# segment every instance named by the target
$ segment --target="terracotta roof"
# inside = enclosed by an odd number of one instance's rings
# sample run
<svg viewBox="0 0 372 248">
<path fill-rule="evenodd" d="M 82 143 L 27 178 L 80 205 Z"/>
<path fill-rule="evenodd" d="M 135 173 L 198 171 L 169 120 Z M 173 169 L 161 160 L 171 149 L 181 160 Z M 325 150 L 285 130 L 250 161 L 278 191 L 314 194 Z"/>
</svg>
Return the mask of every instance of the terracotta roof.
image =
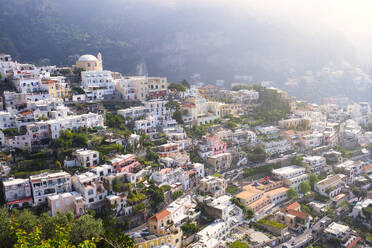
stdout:
<svg viewBox="0 0 372 248">
<path fill-rule="evenodd" d="M 237 194 L 235 197 L 241 199 L 246 200 L 252 197 L 261 193 L 263 191 L 259 190 L 255 189 L 256 188 L 251 188 L 251 189 L 243 191 Z"/>
<path fill-rule="evenodd" d="M 248 207 L 254 208 L 264 202 L 268 200 L 270 200 L 271 203 L 270 197 L 269 199 L 268 197 L 265 192 L 264 195 L 262 197 L 255 201 L 249 204 Z M 264 207 L 263 205 L 261 208 Z"/>
<path fill-rule="evenodd" d="M 20 115 L 27 115 L 32 113 L 32 111 L 31 110 L 27 110 L 25 111 L 20 113 Z"/>
<path fill-rule="evenodd" d="M 288 191 L 290 189 L 286 187 L 280 187 L 275 189 L 265 192 L 268 194 L 268 195 L 272 197 L 278 194 L 284 193 Z"/>
<path fill-rule="evenodd" d="M 43 84 L 55 84 L 56 82 L 52 80 L 48 80 L 46 81 L 42 81 Z"/>
<path fill-rule="evenodd" d="M 299 208 L 300 206 L 300 204 L 296 201 L 287 206 L 281 209 L 282 212 L 284 212 L 288 210 L 294 210 Z"/>
<path fill-rule="evenodd" d="M 358 237 L 352 241 L 347 247 L 347 248 L 351 248 L 355 246 L 357 242 L 362 238 Z"/>
<path fill-rule="evenodd" d="M 308 214 L 303 212 L 298 211 L 290 209 L 286 212 L 288 212 L 290 214 L 302 219 L 306 219 L 308 216 Z"/>
<path fill-rule="evenodd" d="M 195 108 L 196 107 L 195 104 L 183 104 L 182 107 L 187 108 Z"/>
<path fill-rule="evenodd" d="M 288 134 L 288 135 L 292 135 L 296 133 L 295 132 L 294 130 L 288 130 L 284 132 Z"/>
<path fill-rule="evenodd" d="M 166 210 L 163 210 L 159 212 L 150 218 L 151 220 L 155 220 L 158 221 L 162 219 L 171 214 L 171 212 L 169 212 L 169 211 L 165 209 Z"/>
<path fill-rule="evenodd" d="M 363 172 L 366 172 L 367 173 L 372 171 L 372 165 L 364 165 L 362 168 Z"/>
<path fill-rule="evenodd" d="M 162 169 L 158 172 L 161 174 L 166 174 L 172 171 L 172 169 L 170 168 L 166 168 Z"/>
<path fill-rule="evenodd" d="M 198 172 L 196 171 L 187 171 L 188 176 L 189 175 L 196 174 Z"/>
</svg>

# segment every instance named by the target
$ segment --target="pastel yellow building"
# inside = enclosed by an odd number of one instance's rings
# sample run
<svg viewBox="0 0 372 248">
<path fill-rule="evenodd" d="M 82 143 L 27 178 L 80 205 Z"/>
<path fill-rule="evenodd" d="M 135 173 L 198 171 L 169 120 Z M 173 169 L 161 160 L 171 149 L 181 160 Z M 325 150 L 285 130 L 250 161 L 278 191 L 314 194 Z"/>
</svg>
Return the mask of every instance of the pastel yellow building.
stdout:
<svg viewBox="0 0 372 248">
<path fill-rule="evenodd" d="M 135 238 L 135 244 L 134 248 L 152 248 L 161 247 L 166 245 L 170 247 L 179 248 L 183 247 L 182 246 L 182 232 L 179 228 L 172 230 L 169 234 L 163 235 L 150 235 L 138 238 Z"/>
<path fill-rule="evenodd" d="M 67 83 L 55 81 L 53 80 L 46 80 L 41 83 L 44 85 L 44 86 L 48 91 L 50 98 L 54 98 L 63 99 L 69 96 L 69 93 L 70 91 L 68 86 Z"/>
<path fill-rule="evenodd" d="M 94 55 L 87 54 L 80 56 L 75 65 L 73 65 L 73 69 L 78 68 L 78 69 L 82 69 L 85 71 L 103 71 L 102 56 L 99 52 L 96 58 Z"/>
</svg>

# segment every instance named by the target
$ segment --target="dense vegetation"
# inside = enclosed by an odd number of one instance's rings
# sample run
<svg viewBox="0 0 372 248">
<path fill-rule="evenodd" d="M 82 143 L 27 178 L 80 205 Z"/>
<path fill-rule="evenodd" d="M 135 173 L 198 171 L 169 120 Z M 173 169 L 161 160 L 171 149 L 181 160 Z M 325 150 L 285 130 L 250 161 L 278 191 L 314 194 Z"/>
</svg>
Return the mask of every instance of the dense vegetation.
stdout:
<svg viewBox="0 0 372 248">
<path fill-rule="evenodd" d="M 230 90 L 236 91 L 242 89 L 252 89 L 259 92 L 259 101 L 258 99 L 259 104 L 256 108 L 252 120 L 265 122 L 272 123 L 279 120 L 286 118 L 290 112 L 290 108 L 289 104 L 288 99 L 283 98 L 278 92 L 272 89 L 267 88 L 256 85 L 237 85 Z"/>
<path fill-rule="evenodd" d="M 115 220 L 108 218 L 104 221 L 100 219 L 96 219 L 90 214 L 86 214 L 79 218 L 75 218 L 73 212 L 59 213 L 53 217 L 49 216 L 46 212 L 38 216 L 27 210 L 20 211 L 15 210 L 10 213 L 5 207 L 0 208 L 0 239 L 1 247 L 29 247 L 33 248 L 44 247 L 50 248 L 59 247 L 74 247 L 85 248 L 102 247 L 106 248 L 133 247 L 135 242 L 121 231 L 123 230 L 115 224 Z M 104 223 L 111 223 L 109 226 Z M 108 219 L 111 221 L 107 222 Z"/>
<path fill-rule="evenodd" d="M 273 169 L 276 169 L 281 167 L 280 164 L 268 164 L 266 165 L 244 169 L 243 176 L 246 178 L 258 178 L 266 176 L 270 176 Z"/>
</svg>

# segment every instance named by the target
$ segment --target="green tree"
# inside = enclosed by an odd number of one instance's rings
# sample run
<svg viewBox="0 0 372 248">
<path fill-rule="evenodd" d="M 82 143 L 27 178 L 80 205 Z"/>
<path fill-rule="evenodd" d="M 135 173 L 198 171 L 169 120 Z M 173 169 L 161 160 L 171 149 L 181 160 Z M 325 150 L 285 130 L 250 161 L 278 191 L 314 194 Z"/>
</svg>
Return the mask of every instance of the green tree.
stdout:
<svg viewBox="0 0 372 248">
<path fill-rule="evenodd" d="M 194 223 L 189 222 L 187 223 L 182 226 L 181 227 L 182 231 L 188 236 L 189 236 L 197 232 L 198 232 L 199 229 L 198 226 Z"/>
<path fill-rule="evenodd" d="M 302 182 L 301 184 L 300 182 L 299 189 L 302 194 L 305 194 L 311 190 L 311 187 L 309 183 L 307 182 Z"/>
<path fill-rule="evenodd" d="M 77 244 L 81 243 L 85 240 L 90 240 L 95 237 L 99 237 L 103 232 L 104 231 L 103 227 L 102 220 L 97 220 L 92 216 L 89 214 L 85 214 L 72 223 L 71 228 L 71 239 L 72 243 Z"/>
<path fill-rule="evenodd" d="M 297 192 L 294 188 L 290 188 L 286 193 L 288 199 L 292 200 L 293 199 L 298 199 L 299 197 L 298 193 Z"/>
<path fill-rule="evenodd" d="M 352 193 L 358 198 L 358 200 L 365 198 L 367 195 L 367 190 L 360 187 L 358 187 L 354 185 L 350 188 L 352 189 Z"/>
<path fill-rule="evenodd" d="M 303 157 L 301 156 L 296 156 L 292 158 L 291 162 L 293 165 L 302 166 L 303 166 Z"/>
<path fill-rule="evenodd" d="M 229 247 L 230 248 L 248 248 L 248 244 L 245 242 L 238 240 L 234 241 Z"/>
<path fill-rule="evenodd" d="M 11 227 L 11 218 L 8 210 L 5 206 L 0 208 L 0 244 L 4 247 L 11 247 L 13 243 L 14 243 L 16 238 L 13 231 L 14 231 Z"/>
<path fill-rule="evenodd" d="M 247 150 L 247 154 L 248 160 L 254 163 L 260 163 L 265 161 L 267 157 L 264 146 L 260 144 L 257 144 L 253 149 L 249 149 Z"/>
<path fill-rule="evenodd" d="M 181 111 L 179 110 L 177 110 L 173 113 L 172 118 L 174 119 L 178 122 L 177 123 L 181 124 L 185 123 L 183 121 L 183 115 Z"/>
<path fill-rule="evenodd" d="M 150 197 L 151 201 L 150 203 L 152 208 L 155 208 L 159 206 L 159 204 L 163 203 L 165 198 L 164 197 L 164 193 L 163 189 L 162 189 L 155 185 L 153 181 L 151 181 L 146 193 Z"/>
<path fill-rule="evenodd" d="M 316 174 L 312 173 L 311 175 L 310 173 L 309 179 L 310 185 L 313 190 L 314 190 L 314 186 L 319 180 L 318 176 Z"/>
<path fill-rule="evenodd" d="M 135 242 L 134 239 L 125 234 L 124 234 L 123 230 L 119 229 L 110 230 L 106 230 L 97 247 L 108 248 L 130 248 L 134 247 Z"/>
<path fill-rule="evenodd" d="M 166 104 L 165 107 L 168 109 L 175 111 L 180 110 L 180 108 L 181 108 L 179 103 L 178 102 L 173 100 L 169 100 Z"/>
<path fill-rule="evenodd" d="M 188 81 L 184 80 L 182 80 L 181 83 L 184 87 L 189 89 L 191 87 Z"/>
<path fill-rule="evenodd" d="M 182 196 L 183 192 L 182 190 L 178 190 L 176 191 L 172 194 L 173 201 L 174 200 L 175 200 L 181 196 Z"/>
<path fill-rule="evenodd" d="M 171 83 L 168 87 L 168 89 L 174 91 L 174 90 L 178 92 L 182 92 L 186 91 L 186 87 L 180 83 Z"/>
<path fill-rule="evenodd" d="M 76 245 L 71 243 L 70 238 L 72 230 L 69 226 L 65 227 L 57 226 L 56 230 L 54 234 L 51 238 L 44 240 L 42 238 L 42 232 L 39 226 L 35 226 L 31 232 L 28 232 L 20 227 L 17 222 L 13 222 L 12 228 L 16 235 L 16 241 L 13 247 L 16 248 L 59 248 L 66 247 L 77 248 L 75 247 L 82 248 L 95 248 L 98 241 L 98 239 L 83 240 Z"/>
<path fill-rule="evenodd" d="M 14 214 L 17 220 L 19 227 L 20 228 L 28 233 L 31 232 L 38 223 L 38 218 L 30 211 L 26 209 L 22 211 L 15 211 Z"/>
<path fill-rule="evenodd" d="M 151 149 L 147 149 L 146 155 L 146 159 L 149 161 L 157 161 L 159 159 L 159 155 L 155 152 L 154 153 Z"/>
</svg>

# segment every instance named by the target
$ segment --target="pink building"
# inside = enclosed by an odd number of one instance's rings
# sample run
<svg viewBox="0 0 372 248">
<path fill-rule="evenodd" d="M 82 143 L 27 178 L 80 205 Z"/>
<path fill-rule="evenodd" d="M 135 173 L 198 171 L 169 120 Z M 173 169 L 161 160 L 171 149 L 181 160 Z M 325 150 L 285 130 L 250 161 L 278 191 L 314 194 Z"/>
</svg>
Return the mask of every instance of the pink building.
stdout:
<svg viewBox="0 0 372 248">
<path fill-rule="evenodd" d="M 76 192 L 66 192 L 68 193 L 56 194 L 58 195 L 49 196 L 47 197 L 48 205 L 48 206 L 50 210 L 49 212 L 51 216 L 55 216 L 56 215 L 58 211 L 65 213 L 66 211 L 70 210 L 74 212 L 75 216 L 80 216 L 84 214 L 85 212 L 85 208 L 84 201 L 82 196 Z"/>
<path fill-rule="evenodd" d="M 206 134 L 208 135 L 203 136 L 202 140 L 199 144 L 199 154 L 202 158 L 206 158 L 206 157 L 223 153 L 226 153 L 227 149 L 227 145 L 226 142 L 223 142 L 218 135 Z"/>
<path fill-rule="evenodd" d="M 125 155 L 118 155 L 113 159 L 110 161 L 112 166 L 114 167 L 115 172 L 119 173 L 120 172 L 130 172 L 132 173 L 138 170 L 139 167 L 141 167 L 141 164 L 137 161 L 136 156 L 137 155 L 131 154 L 127 154 Z"/>
<path fill-rule="evenodd" d="M 166 144 L 160 145 L 158 150 L 158 154 L 162 157 L 173 157 L 171 156 L 175 155 L 179 154 L 179 147 L 177 143 L 168 143 Z"/>
</svg>

